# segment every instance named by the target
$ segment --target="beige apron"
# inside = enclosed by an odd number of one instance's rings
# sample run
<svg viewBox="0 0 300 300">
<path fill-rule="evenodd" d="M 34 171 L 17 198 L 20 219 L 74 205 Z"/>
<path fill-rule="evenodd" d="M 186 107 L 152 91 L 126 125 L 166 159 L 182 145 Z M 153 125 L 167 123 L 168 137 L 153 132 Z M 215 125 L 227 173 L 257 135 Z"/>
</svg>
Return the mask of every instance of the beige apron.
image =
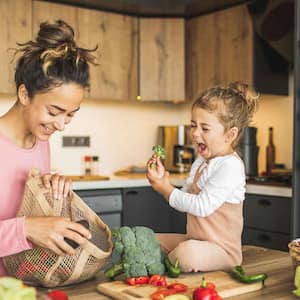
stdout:
<svg viewBox="0 0 300 300">
<path fill-rule="evenodd" d="M 221 207 L 208 217 L 196 217 L 187 213 L 187 234 L 156 234 L 159 240 L 162 248 L 168 255 L 169 259 L 174 263 L 177 258 L 183 272 L 188 272 L 224 270 L 229 269 L 236 265 L 241 263 L 242 259 L 241 250 L 241 234 L 243 221 L 242 212 L 242 205 L 225 203 Z M 188 192 L 194 194 L 199 194 L 201 191 L 197 184 L 202 172 L 207 165 L 205 162 L 198 169 L 194 177 L 193 182 L 189 188 Z M 230 224 L 223 224 L 224 220 Z M 231 233 L 237 231 L 237 234 L 233 233 L 233 236 Z M 232 216 L 233 220 L 231 225 Z"/>
</svg>

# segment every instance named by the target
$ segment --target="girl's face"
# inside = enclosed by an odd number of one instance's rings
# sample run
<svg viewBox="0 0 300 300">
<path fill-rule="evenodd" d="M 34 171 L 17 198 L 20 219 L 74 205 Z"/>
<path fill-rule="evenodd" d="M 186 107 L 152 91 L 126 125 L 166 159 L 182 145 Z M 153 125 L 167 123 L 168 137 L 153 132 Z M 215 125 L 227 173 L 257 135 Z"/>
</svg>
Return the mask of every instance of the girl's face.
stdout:
<svg viewBox="0 0 300 300">
<path fill-rule="evenodd" d="M 227 132 L 224 131 L 224 126 L 220 122 L 217 117 L 215 113 L 211 113 L 199 107 L 195 107 L 192 111 L 191 128 L 191 136 L 193 141 L 197 147 L 197 153 L 205 159 L 208 160 L 217 156 L 223 156 L 229 154 L 233 152 L 233 148 L 231 146 L 236 131 L 235 127 L 231 129 Z"/>
<path fill-rule="evenodd" d="M 46 92 L 35 94 L 32 99 L 28 99 L 26 88 L 24 93 L 19 91 L 19 98 L 24 108 L 24 118 L 26 129 L 29 132 L 39 140 L 48 140 L 51 135 L 56 131 L 60 131 L 64 130 L 66 124 L 70 123 L 75 113 L 80 109 L 80 105 L 82 101 L 84 92 L 83 88 L 77 84 L 73 83 L 65 83 Z"/>
</svg>

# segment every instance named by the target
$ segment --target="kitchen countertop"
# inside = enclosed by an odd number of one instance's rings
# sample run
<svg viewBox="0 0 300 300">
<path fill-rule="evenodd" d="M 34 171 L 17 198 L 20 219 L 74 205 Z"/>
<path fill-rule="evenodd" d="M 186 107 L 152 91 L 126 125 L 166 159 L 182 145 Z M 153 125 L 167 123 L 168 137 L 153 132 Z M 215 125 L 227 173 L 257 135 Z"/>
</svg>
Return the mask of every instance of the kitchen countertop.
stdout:
<svg viewBox="0 0 300 300">
<path fill-rule="evenodd" d="M 109 180 L 91 181 L 73 181 L 72 186 L 74 191 L 75 190 L 104 189 L 127 188 L 136 187 L 140 187 L 151 186 L 145 174 L 131 174 L 129 173 L 125 176 L 111 176 Z M 253 194 L 257 194 L 275 196 L 288 197 L 292 197 L 292 188 L 288 187 L 272 185 L 255 184 L 251 183 L 246 185 L 246 193 Z M 188 174 L 170 174 L 170 180 L 173 185 L 180 187 L 183 185 Z"/>
<path fill-rule="evenodd" d="M 293 282 L 294 277 L 291 259 L 288 253 L 280 251 L 252 246 L 243 246 L 243 265 L 247 273 L 251 274 L 260 273 L 267 273 L 269 277 L 266 281 L 266 286 L 262 289 L 258 291 L 245 294 L 238 296 L 227 298 L 226 299 L 234 300 L 259 299 L 269 300 L 280 299 L 296 299 L 290 292 L 294 289 Z M 97 292 L 96 288 L 97 284 L 103 281 L 103 275 L 101 272 L 98 277 L 87 282 L 63 288 L 68 294 L 70 300 L 104 300 L 111 299 Z"/>
</svg>

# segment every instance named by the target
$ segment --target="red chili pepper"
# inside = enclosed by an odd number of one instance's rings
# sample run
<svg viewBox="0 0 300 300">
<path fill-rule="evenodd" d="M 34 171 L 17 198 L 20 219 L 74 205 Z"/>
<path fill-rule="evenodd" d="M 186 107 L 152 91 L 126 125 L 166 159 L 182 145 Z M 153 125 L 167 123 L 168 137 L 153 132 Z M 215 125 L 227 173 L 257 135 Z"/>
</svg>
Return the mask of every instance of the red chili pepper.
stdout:
<svg viewBox="0 0 300 300">
<path fill-rule="evenodd" d="M 60 290 L 53 290 L 47 294 L 48 297 L 53 300 L 68 300 L 68 296 L 67 295 L 64 291 Z"/>
<path fill-rule="evenodd" d="M 163 287 L 167 286 L 167 284 L 166 277 L 158 274 L 155 274 L 150 277 L 149 284 L 151 284 L 157 286 L 163 286 Z"/>
<path fill-rule="evenodd" d="M 132 285 L 138 285 L 145 284 L 149 283 L 149 279 L 151 279 L 147 276 L 139 276 L 141 277 L 137 277 L 127 278 L 126 280 L 127 284 Z"/>
<path fill-rule="evenodd" d="M 193 296 L 193 300 L 222 300 L 222 299 L 218 294 L 218 293 L 215 289 L 215 285 L 212 283 L 206 283 L 205 279 L 203 277 L 202 281 L 201 286 L 195 290 L 194 289 Z"/>
<path fill-rule="evenodd" d="M 185 284 L 181 283 L 176 282 L 172 283 L 168 285 L 167 286 L 168 289 L 173 289 L 177 291 L 179 293 L 187 291 L 188 287 Z"/>
<path fill-rule="evenodd" d="M 172 295 L 177 293 L 179 292 L 174 289 L 160 289 L 158 290 L 152 294 L 151 295 L 151 299 L 154 300 L 161 300 L 170 295 Z"/>
</svg>

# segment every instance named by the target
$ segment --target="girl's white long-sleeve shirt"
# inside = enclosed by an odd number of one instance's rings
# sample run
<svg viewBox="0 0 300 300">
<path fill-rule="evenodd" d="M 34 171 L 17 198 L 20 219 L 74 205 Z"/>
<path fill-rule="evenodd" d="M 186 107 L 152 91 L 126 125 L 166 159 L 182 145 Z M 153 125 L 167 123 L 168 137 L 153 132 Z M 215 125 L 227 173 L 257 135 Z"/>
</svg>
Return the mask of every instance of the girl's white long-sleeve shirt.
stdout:
<svg viewBox="0 0 300 300">
<path fill-rule="evenodd" d="M 181 190 L 177 189 L 177 188 L 173 190 L 169 198 L 169 205 L 177 210 L 188 213 L 195 216 L 204 217 L 208 216 L 220 207 L 225 202 L 237 204 L 243 201 L 245 197 L 245 192 L 246 180 L 244 164 L 240 158 L 236 153 L 228 155 L 212 158 L 203 170 L 197 182 L 197 185 L 201 191 L 197 194 L 192 194 L 187 192 L 194 179 L 195 174 L 204 161 L 202 157 L 197 158 L 194 162 L 191 168 L 190 174 Z"/>
</svg>

